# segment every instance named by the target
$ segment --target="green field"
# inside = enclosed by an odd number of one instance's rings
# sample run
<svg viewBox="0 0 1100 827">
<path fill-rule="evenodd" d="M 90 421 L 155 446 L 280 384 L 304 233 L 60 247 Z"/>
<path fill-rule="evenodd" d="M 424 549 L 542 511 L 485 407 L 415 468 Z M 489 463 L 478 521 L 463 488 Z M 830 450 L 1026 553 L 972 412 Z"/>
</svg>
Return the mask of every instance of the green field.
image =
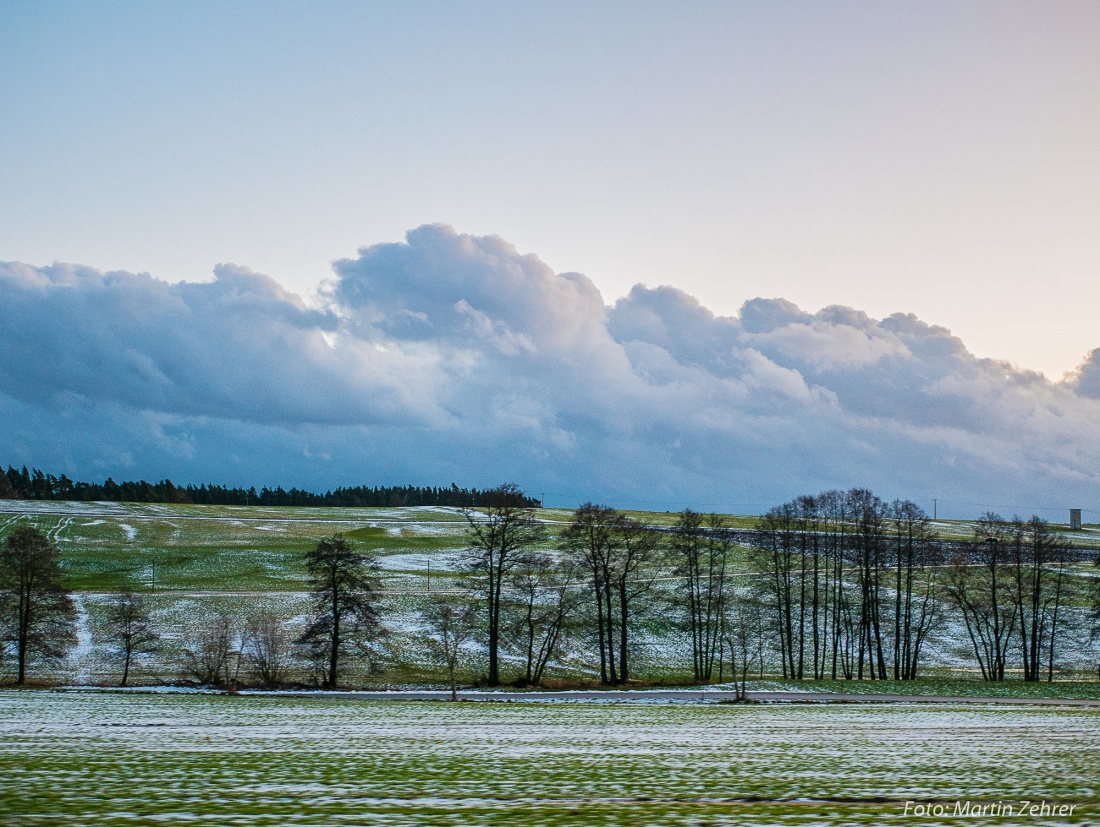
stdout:
<svg viewBox="0 0 1100 827">
<path fill-rule="evenodd" d="M 445 577 L 447 558 L 464 545 L 466 520 L 457 508 L 295 508 L 98 503 L 5 503 L 9 513 L 0 513 L 0 533 L 28 523 L 49 534 L 61 547 L 73 590 L 110 593 L 126 586 L 139 590 L 297 591 L 305 581 L 300 556 L 322 536 L 341 531 L 363 548 L 380 553 L 394 589 L 402 576 L 423 579 L 429 560 L 437 562 L 434 572 Z M 678 515 L 665 512 L 628 512 L 648 524 L 671 526 Z M 946 536 L 969 538 L 972 524 L 939 522 L 936 528 Z M 553 525 L 566 525 L 572 512 L 562 509 L 543 509 L 538 514 Z M 731 526 L 750 529 L 756 517 L 730 515 Z"/>
<path fill-rule="evenodd" d="M 1073 818 L 987 819 L 999 823 L 1087 823 L 1100 817 L 1100 714 L 1093 710 L 1010 707 L 828 706 L 598 703 L 528 704 L 362 701 L 325 699 L 6 690 L 0 693 L 0 812 L 5 825 L 235 824 L 535 825 L 944 824 L 973 822 L 973 818 L 917 818 L 904 814 L 905 803 L 1045 801 L 1075 805 Z"/>
<path fill-rule="evenodd" d="M 54 539 L 61 551 L 73 590 L 110 593 L 126 586 L 140 591 L 295 591 L 303 588 L 305 575 L 301 563 L 302 554 L 323 536 L 342 531 L 361 548 L 377 551 L 385 557 L 413 553 L 434 557 L 462 547 L 465 521 L 460 512 L 448 509 L 340 509 L 88 504 L 49 503 L 61 513 L 2 514 L 0 532 L 22 524 L 34 525 Z M 410 573 L 399 567 L 392 570 L 395 575 Z"/>
<path fill-rule="evenodd" d="M 0 515 L 0 534 L 19 525 L 34 525 L 53 539 L 59 547 L 70 584 L 78 596 L 85 644 L 63 665 L 37 668 L 33 674 L 47 681 L 84 684 L 111 683 L 118 673 L 107 661 L 97 632 L 110 596 L 126 588 L 144 593 L 164 640 L 158 656 L 136 665 L 134 682 L 157 683 L 181 679 L 181 648 L 193 630 L 221 611 L 243 617 L 260 608 L 272 608 L 299 631 L 310 608 L 302 557 L 321 537 L 340 531 L 360 549 L 376 553 L 381 569 L 382 611 L 389 633 L 377 646 L 382 672 L 368 670 L 365 663 L 349 663 L 345 675 L 349 683 L 380 685 L 440 682 L 439 668 L 425 660 L 419 612 L 429 595 L 459 589 L 454 559 L 466 545 L 466 518 L 458 508 L 291 508 L 137 504 L 44 502 L 8 504 L 27 511 Z M 643 624 L 655 636 L 650 646 L 641 648 L 636 660 L 654 676 L 683 680 L 681 654 L 656 638 L 678 633 L 659 612 Z M 560 660 L 555 673 L 571 680 L 592 680 L 591 658 L 584 652 Z M 569 511 L 545 510 L 539 516 L 551 522 L 547 551 L 553 552 L 556 529 L 570 518 Z M 471 659 L 463 678 L 475 680 L 481 664 Z M 650 515 L 671 521 L 675 515 Z"/>
<path fill-rule="evenodd" d="M 1061 680 L 1053 682 L 1025 682 L 1021 679 L 1006 680 L 1002 682 L 987 682 L 972 678 L 932 677 L 905 681 L 883 680 L 805 680 L 801 681 L 773 679 L 749 682 L 749 688 L 758 691 L 779 691 L 841 693 L 857 697 L 861 695 L 898 695 L 937 696 L 957 698 L 1030 698 L 1100 700 L 1100 680 Z"/>
<path fill-rule="evenodd" d="M 109 661 L 100 631 L 107 601 L 124 588 L 144 593 L 164 640 L 159 654 L 136 664 L 131 677 L 135 683 L 163 683 L 183 679 L 182 648 L 194 631 L 220 612 L 243 618 L 263 607 L 275 610 L 295 633 L 302 628 L 310 609 L 302 557 L 322 537 L 338 531 L 378 557 L 383 595 L 380 609 L 390 633 L 377 644 L 375 664 L 349 663 L 343 677 L 349 684 L 396 686 L 441 682 L 439 668 L 426 660 L 420 614 L 428 595 L 460 589 L 454 563 L 466 543 L 466 520 L 460 510 L 447 508 L 291 508 L 102 503 L 5 502 L 0 517 L 0 535 L 20 525 L 35 525 L 58 543 L 67 577 L 78 599 L 80 645 L 63 664 L 33 667 L 32 678 L 71 684 L 108 684 L 118 680 L 118 668 Z M 690 645 L 666 604 L 660 604 L 637 621 L 633 655 L 635 676 L 658 682 L 673 683 L 690 681 Z M 932 679 L 966 677 L 974 664 L 962 631 L 945 624 L 929 646 L 925 674 Z M 597 659 L 587 638 L 581 637 L 553 666 L 552 678 L 578 683 L 594 681 Z M 939 691 L 935 680 L 904 687 L 916 693 L 966 695 L 987 689 L 980 684 Z M 553 550 L 555 532 L 568 521 L 571 511 L 547 508 L 538 514 L 551 523 L 547 550 Z M 1090 679 L 1095 673 L 1089 640 L 1069 643 L 1082 653 L 1076 676 Z M 1057 684 L 1073 697 L 1096 697 L 1098 684 Z M 748 583 L 747 551 L 743 550 L 733 560 L 735 582 Z M 634 515 L 650 524 L 671 525 L 676 514 L 639 512 Z M 1008 693 L 1046 694 L 1050 688 L 1013 682 Z M 461 675 L 466 682 L 478 679 L 482 665 L 472 656 Z M 943 532 L 965 537 L 971 529 L 968 523 L 940 523 Z M 672 570 L 663 570 L 658 589 L 668 591 L 679 587 Z M 900 691 L 869 682 L 861 691 Z M 749 527 L 755 517 L 731 517 L 738 526 Z M 10 676 L 11 660 L 0 666 L 0 681 Z M 300 671 L 294 678 L 307 683 L 310 676 Z"/>
</svg>

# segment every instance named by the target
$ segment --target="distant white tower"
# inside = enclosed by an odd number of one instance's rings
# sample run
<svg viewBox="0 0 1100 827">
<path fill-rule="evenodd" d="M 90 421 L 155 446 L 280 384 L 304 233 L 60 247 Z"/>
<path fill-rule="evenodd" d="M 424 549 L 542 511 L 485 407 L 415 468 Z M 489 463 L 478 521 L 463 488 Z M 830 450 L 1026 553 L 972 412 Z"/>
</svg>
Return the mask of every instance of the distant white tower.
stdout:
<svg viewBox="0 0 1100 827">
<path fill-rule="evenodd" d="M 1070 509 L 1070 530 L 1080 530 L 1082 526 L 1081 515 L 1081 509 L 1078 508 L 1074 509 Z"/>
</svg>

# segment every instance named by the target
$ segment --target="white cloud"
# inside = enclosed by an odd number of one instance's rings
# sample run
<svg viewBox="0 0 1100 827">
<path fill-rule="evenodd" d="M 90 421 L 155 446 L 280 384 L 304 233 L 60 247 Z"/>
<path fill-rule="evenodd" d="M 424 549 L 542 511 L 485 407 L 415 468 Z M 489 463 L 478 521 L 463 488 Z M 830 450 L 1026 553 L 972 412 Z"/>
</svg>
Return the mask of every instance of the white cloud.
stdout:
<svg viewBox="0 0 1100 827">
<path fill-rule="evenodd" d="M 496 237 L 470 237 L 434 224 L 409 232 L 405 243 L 365 247 L 356 259 L 337 261 L 321 308 L 312 308 L 267 277 L 237 266 L 219 266 L 214 282 L 168 284 L 143 274 L 105 273 L 75 265 L 0 265 L 0 424 L 6 436 L 0 462 L 35 465 L 79 477 L 119 476 L 331 487 L 342 484 L 419 482 L 488 485 L 511 479 L 562 502 L 597 498 L 662 506 L 764 504 L 828 486 L 869 485 L 889 496 L 1086 505 L 1100 500 L 1100 349 L 1062 384 L 998 361 L 977 359 L 948 331 L 902 313 L 878 321 L 853 308 L 831 307 L 812 315 L 781 299 L 750 299 L 737 317 L 718 317 L 678 289 L 637 287 L 610 308 L 586 276 L 559 273 Z"/>
<path fill-rule="evenodd" d="M 1078 369 L 1076 373 L 1068 378 L 1069 383 L 1075 386 L 1079 393 L 1090 398 L 1100 399 L 1100 347 L 1091 351 Z"/>
</svg>

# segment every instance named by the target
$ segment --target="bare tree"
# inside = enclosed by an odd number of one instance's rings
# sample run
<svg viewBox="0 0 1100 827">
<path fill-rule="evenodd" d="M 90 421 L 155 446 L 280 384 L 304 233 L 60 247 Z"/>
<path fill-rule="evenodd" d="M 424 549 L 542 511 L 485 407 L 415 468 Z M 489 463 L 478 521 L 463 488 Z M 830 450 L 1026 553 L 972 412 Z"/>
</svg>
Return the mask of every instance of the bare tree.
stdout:
<svg viewBox="0 0 1100 827">
<path fill-rule="evenodd" d="M 1004 681 L 1008 647 L 1018 618 L 1012 587 L 1012 577 L 1006 545 L 1009 538 L 1005 522 L 998 514 L 986 513 L 979 521 L 975 529 L 975 538 L 967 554 L 959 554 L 949 567 L 946 588 L 947 597 L 962 613 L 965 626 L 984 680 Z"/>
<path fill-rule="evenodd" d="M 687 614 L 688 628 L 691 634 L 694 678 L 698 681 L 710 681 L 719 652 L 721 620 L 724 610 L 728 560 L 733 544 L 726 520 L 717 514 L 703 515 L 687 509 L 681 515 L 673 531 L 671 550 L 677 572 L 683 579 L 681 597 L 681 603 Z"/>
<path fill-rule="evenodd" d="M 763 604 L 753 595 L 733 595 L 727 600 L 722 625 L 723 640 L 730 653 L 731 672 L 735 687 L 735 700 L 744 702 L 747 698 L 747 677 L 751 662 L 758 657 L 762 660 L 763 639 L 765 634 L 765 613 Z"/>
<path fill-rule="evenodd" d="M 597 638 L 600 654 L 601 679 L 604 683 L 615 684 L 626 683 L 630 678 L 631 630 L 647 604 L 646 595 L 651 590 L 659 571 L 657 564 L 657 534 L 641 523 L 609 507 L 586 503 L 575 510 L 573 520 L 560 537 L 560 543 L 575 570 L 584 572 L 591 588 L 589 593 L 595 605 Z"/>
<path fill-rule="evenodd" d="M 428 607 L 421 613 L 431 632 L 426 640 L 429 653 L 437 661 L 443 663 L 447 670 L 452 702 L 457 700 L 457 674 L 461 664 L 464 646 L 472 639 L 476 621 L 476 611 L 471 604 L 443 594 L 432 595 Z"/>
<path fill-rule="evenodd" d="M 922 646 L 938 618 L 938 602 L 937 598 L 938 576 L 937 560 L 934 556 L 937 548 L 927 515 L 911 501 L 895 501 L 890 510 L 889 522 L 892 538 L 895 577 L 894 592 L 893 676 L 896 681 L 916 679 Z"/>
<path fill-rule="evenodd" d="M 848 509 L 854 531 L 849 535 L 858 574 L 859 599 L 859 647 L 857 651 L 856 673 L 858 678 L 863 679 L 865 663 L 872 679 L 887 679 L 883 614 L 887 604 L 884 596 L 883 577 L 888 575 L 886 564 L 888 559 L 887 506 L 869 490 L 856 488 L 848 491 Z"/>
<path fill-rule="evenodd" d="M 650 593 L 661 571 L 657 564 L 660 545 L 657 533 L 637 520 L 621 514 L 614 525 L 618 538 L 617 550 L 611 570 L 613 588 L 618 606 L 620 680 L 624 683 L 630 679 L 630 634 L 639 617 L 652 603 Z"/>
<path fill-rule="evenodd" d="M 506 589 L 510 594 L 502 635 L 505 646 L 518 652 L 525 661 L 525 670 L 520 682 L 524 685 L 530 685 L 533 681 L 534 665 L 538 643 L 542 638 L 543 628 L 547 613 L 543 604 L 543 592 L 554 584 L 553 561 L 547 553 L 531 553 L 510 572 Z"/>
<path fill-rule="evenodd" d="M 790 502 L 771 509 L 758 520 L 753 542 L 756 549 L 753 559 L 759 574 L 758 587 L 767 597 L 780 650 L 780 657 L 784 678 L 802 678 L 800 670 L 803 634 L 798 620 L 802 613 L 797 601 L 798 593 L 796 589 L 801 525 L 796 507 Z"/>
<path fill-rule="evenodd" d="M 341 533 L 319 540 L 318 545 L 306 555 L 305 561 L 313 592 L 314 612 L 310 625 L 297 641 L 307 647 L 311 656 L 321 667 L 322 687 L 335 690 L 338 686 L 338 668 L 341 656 L 369 655 L 371 643 L 383 633 L 377 608 L 378 590 L 377 576 L 378 564 L 373 555 L 357 552 Z"/>
<path fill-rule="evenodd" d="M 113 647 L 115 657 L 122 663 L 122 674 L 119 685 L 126 687 L 133 662 L 143 656 L 151 654 L 157 650 L 160 636 L 153 627 L 149 612 L 141 595 L 127 590 L 114 596 L 107 606 L 105 622 L 105 634 Z"/>
<path fill-rule="evenodd" d="M 293 639 L 282 618 L 270 610 L 265 608 L 247 617 L 243 650 L 246 661 L 261 685 L 266 688 L 275 688 L 285 683 L 293 660 Z"/>
<path fill-rule="evenodd" d="M 586 572 L 595 604 L 597 640 L 600 656 L 601 682 L 605 684 L 619 683 L 613 621 L 615 614 L 612 587 L 612 561 L 617 551 L 618 537 L 614 529 L 619 514 L 615 509 L 587 502 L 576 509 L 571 523 L 561 534 L 559 539 L 560 547 L 568 553 L 577 566 Z"/>
<path fill-rule="evenodd" d="M 574 613 L 580 602 L 581 594 L 577 588 L 578 582 L 577 572 L 569 566 L 563 566 L 561 579 L 548 589 L 548 610 L 543 616 L 542 633 L 534 653 L 533 669 L 531 683 L 537 685 L 541 683 L 551 659 L 559 655 L 568 644 L 573 626 Z"/>
<path fill-rule="evenodd" d="M 803 678 L 808 671 L 817 679 L 856 676 L 858 664 L 863 664 L 874 624 L 869 610 L 874 603 L 863 598 L 873 590 L 883 558 L 873 537 L 863 543 L 860 512 L 874 512 L 881 505 L 871 493 L 861 489 L 846 491 L 829 490 L 814 496 L 803 496 L 773 508 L 757 521 L 753 542 L 756 550 L 750 559 L 760 576 L 755 587 L 769 607 L 769 633 L 774 633 L 784 677 Z M 868 570 L 874 564 L 874 577 Z"/>
<path fill-rule="evenodd" d="M 540 553 L 531 555 L 513 571 L 510 581 L 513 609 L 508 631 L 509 640 L 525 661 L 524 683 L 531 686 L 539 683 L 549 662 L 564 644 L 568 631 L 568 624 L 580 601 L 579 583 L 580 575 L 574 562 L 569 559 L 556 563 L 550 555 Z"/>
<path fill-rule="evenodd" d="M 225 612 L 220 612 L 190 630 L 182 650 L 186 672 L 201 684 L 217 686 L 233 686 L 238 675 L 240 666 L 240 651 L 243 643 L 242 634 L 233 618 Z"/>
<path fill-rule="evenodd" d="M 504 588 L 512 571 L 524 562 L 526 556 L 547 539 L 546 528 L 534 515 L 524 494 L 513 484 L 504 484 L 490 493 L 484 512 L 467 511 L 467 547 L 460 557 L 459 562 L 471 590 L 484 598 L 485 603 L 488 655 L 488 685 L 499 686 L 499 657 L 502 627 L 502 609 L 505 602 Z"/>
<path fill-rule="evenodd" d="M 65 587 L 58 549 L 50 539 L 33 527 L 20 527 L 9 534 L 0 550 L 0 620 L 4 641 L 14 649 L 17 663 L 17 685 L 25 684 L 27 663 L 31 659 L 58 660 L 76 643 L 75 626 L 76 610 L 69 590 Z"/>
<path fill-rule="evenodd" d="M 1048 681 L 1052 681 L 1060 612 L 1065 593 L 1069 547 L 1052 529 L 1048 522 L 1034 515 L 1027 523 L 1016 518 L 1008 527 L 1009 565 L 1012 575 L 1012 591 L 1016 606 L 1025 681 L 1039 681 L 1046 670 Z"/>
</svg>

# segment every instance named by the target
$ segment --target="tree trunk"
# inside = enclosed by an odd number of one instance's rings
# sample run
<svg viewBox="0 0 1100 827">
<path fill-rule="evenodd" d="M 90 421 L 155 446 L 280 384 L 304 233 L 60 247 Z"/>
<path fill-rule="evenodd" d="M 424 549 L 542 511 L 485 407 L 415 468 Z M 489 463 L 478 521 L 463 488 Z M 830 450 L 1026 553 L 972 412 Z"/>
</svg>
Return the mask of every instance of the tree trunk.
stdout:
<svg viewBox="0 0 1100 827">
<path fill-rule="evenodd" d="M 334 690 L 337 686 L 337 678 L 338 656 L 340 641 L 339 614 L 334 614 L 333 621 L 333 627 L 329 665 L 328 688 Z"/>
<path fill-rule="evenodd" d="M 629 678 L 628 651 L 628 628 L 629 608 L 625 580 L 619 583 L 620 621 L 620 640 L 619 673 L 620 681 L 624 684 L 628 682 Z"/>
<path fill-rule="evenodd" d="M 121 688 L 127 686 L 128 676 L 132 654 L 132 647 L 129 642 L 126 643 L 124 657 L 124 669 L 120 684 Z"/>
</svg>

